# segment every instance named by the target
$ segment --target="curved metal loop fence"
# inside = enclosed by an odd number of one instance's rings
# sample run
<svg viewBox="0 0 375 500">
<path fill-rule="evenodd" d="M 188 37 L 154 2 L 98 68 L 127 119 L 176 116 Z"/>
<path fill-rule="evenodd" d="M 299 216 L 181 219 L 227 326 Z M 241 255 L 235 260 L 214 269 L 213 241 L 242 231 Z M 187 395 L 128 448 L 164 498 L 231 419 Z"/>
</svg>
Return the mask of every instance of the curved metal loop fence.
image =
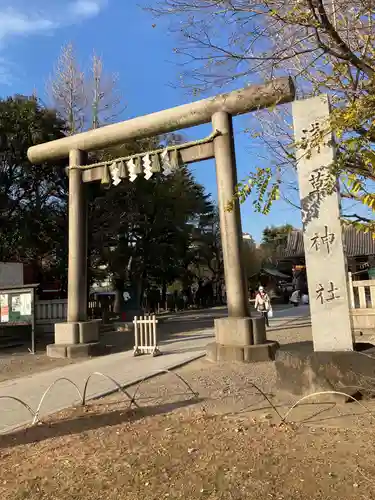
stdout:
<svg viewBox="0 0 375 500">
<path fill-rule="evenodd" d="M 50 391 L 58 382 L 62 381 L 66 381 L 68 382 L 75 387 L 80 399 L 81 403 L 83 399 L 81 392 L 76 383 L 69 379 L 65 377 L 62 377 L 57 379 L 49 385 L 49 386 L 44 392 L 42 396 L 36 411 L 34 415 L 34 418 L 32 422 L 32 425 L 34 425 L 40 421 L 39 416 L 40 410 L 45 398 Z"/>
<path fill-rule="evenodd" d="M 92 372 L 86 380 L 84 387 L 82 398 L 82 405 L 84 406 L 86 403 L 86 396 L 88 384 L 92 376 L 97 375 L 101 376 L 113 382 L 119 391 L 123 393 L 130 400 L 130 404 L 129 406 L 130 408 L 133 403 L 138 407 L 137 403 L 135 402 L 133 397 L 126 391 L 124 387 L 119 384 L 116 380 L 109 376 L 100 372 Z"/>
<path fill-rule="evenodd" d="M 0 399 L 10 399 L 15 401 L 19 403 L 27 409 L 31 415 L 35 418 L 36 413 L 34 411 L 29 405 L 19 398 L 13 396 L 3 395 L 1 397 L 0 395 Z"/>
<path fill-rule="evenodd" d="M 136 384 L 130 384 L 124 387 L 113 378 L 100 372 L 94 372 L 89 375 L 85 381 L 82 393 L 76 383 L 69 378 L 63 377 L 57 379 L 49 385 L 47 389 L 45 390 L 35 411 L 26 403 L 22 399 L 12 396 L 0 396 L 0 399 L 11 399 L 23 405 L 29 412 L 33 418 L 31 424 L 32 426 L 42 422 L 40 418 L 40 412 L 46 397 L 55 385 L 59 382 L 66 381 L 72 385 L 76 389 L 79 399 L 81 405 L 85 406 L 87 402 L 87 395 L 88 383 L 94 375 L 99 376 L 111 381 L 116 386 L 117 390 L 129 399 L 129 409 L 133 404 L 137 407 L 140 407 L 136 402 L 136 396 L 138 393 L 140 387 L 145 381 L 163 373 L 170 373 L 176 376 L 189 390 L 194 397 L 197 397 L 198 393 L 194 391 L 189 383 L 181 376 L 172 370 L 162 369 L 146 377 L 139 382 L 132 397 L 125 388 Z M 10 431 L 2 431 L 0 434 L 4 434 Z"/>
<path fill-rule="evenodd" d="M 326 391 L 322 391 L 309 394 L 301 398 L 291 406 L 282 419 L 280 423 L 287 423 L 286 420 L 292 411 L 303 401 L 312 397 L 327 394 L 334 394 L 344 396 L 348 398 L 352 401 L 355 402 L 374 418 L 375 417 L 375 413 L 355 398 L 351 395 L 344 392 L 332 390 L 328 390 Z"/>
<path fill-rule="evenodd" d="M 131 400 L 129 407 L 133 404 L 141 386 L 147 381 L 156 376 L 160 374 L 172 374 L 176 376 L 179 380 L 183 382 L 185 386 L 189 389 L 193 397 L 197 397 L 199 394 L 198 392 L 194 391 L 190 385 L 182 376 L 175 372 L 171 370 L 165 369 L 161 369 L 154 373 L 154 374 L 144 377 L 138 384 Z"/>
<path fill-rule="evenodd" d="M 122 387 L 116 380 L 109 376 L 100 372 L 94 372 L 89 375 L 85 381 L 82 393 L 77 384 L 70 379 L 65 377 L 58 378 L 45 390 L 35 412 L 30 405 L 25 402 L 21 399 L 14 396 L 0 395 L 0 399 L 10 399 L 20 404 L 25 407 L 33 418 L 31 425 L 33 426 L 41 422 L 39 417 L 43 402 L 48 394 L 57 383 L 61 381 L 66 381 L 73 385 L 78 394 L 80 403 L 85 406 L 87 402 L 87 395 L 88 383 L 94 375 L 99 376 L 111 381 L 116 387 L 119 392 L 126 396 L 129 401 L 129 409 L 133 403 L 136 407 L 140 407 L 136 402 L 136 398 L 142 385 L 147 381 L 160 374 L 172 374 L 188 388 L 192 396 L 195 398 L 199 395 L 181 375 L 172 370 L 166 369 L 161 369 L 145 377 L 139 381 L 132 397 L 125 388 L 136 384 L 129 384 Z M 251 382 L 248 383 L 257 390 L 274 410 L 280 420 L 280 424 L 287 424 L 287 418 L 300 403 L 312 397 L 327 394 L 335 394 L 343 396 L 355 402 L 375 419 L 375 413 L 351 395 L 344 392 L 331 390 L 312 393 L 301 398 L 293 404 L 283 416 L 264 391 L 255 384 Z M 363 388 L 358 387 L 358 389 L 366 390 L 370 392 L 375 392 L 369 388 Z M 1 435 L 10 431 L 2 431 Z"/>
</svg>

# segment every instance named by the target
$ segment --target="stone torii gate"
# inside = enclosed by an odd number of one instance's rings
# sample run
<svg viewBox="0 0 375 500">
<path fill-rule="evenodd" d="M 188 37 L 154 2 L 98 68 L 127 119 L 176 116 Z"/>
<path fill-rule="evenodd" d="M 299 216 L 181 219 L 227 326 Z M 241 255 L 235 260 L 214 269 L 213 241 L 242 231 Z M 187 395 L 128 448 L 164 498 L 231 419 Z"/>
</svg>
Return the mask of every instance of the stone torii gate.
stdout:
<svg viewBox="0 0 375 500">
<path fill-rule="evenodd" d="M 99 338 L 99 323 L 87 320 L 87 205 L 85 197 L 84 183 L 102 180 L 110 168 L 106 163 L 87 166 L 87 152 L 118 145 L 132 139 L 146 138 L 211 122 L 213 133 L 207 139 L 174 147 L 181 163 L 187 164 L 213 158 L 216 162 L 218 197 L 228 311 L 228 317 L 215 320 L 216 340 L 213 357 L 222 359 L 233 355 L 232 345 L 246 346 L 244 357 L 249 360 L 261 357 L 267 359 L 270 354 L 270 346 L 266 342 L 264 319 L 250 317 L 247 288 L 242 257 L 242 233 L 239 202 L 235 203 L 232 212 L 224 210 L 232 198 L 237 182 L 232 117 L 275 105 L 290 102 L 294 99 L 295 91 L 291 78 L 280 78 L 264 84 L 251 86 L 225 94 L 176 107 L 31 147 L 28 151 L 28 158 L 34 164 L 61 159 L 69 157 L 69 251 L 68 274 L 68 306 L 67 323 L 55 324 L 55 344 L 49 347 L 49 354 L 59 356 L 90 355 Z M 218 346 L 228 346 L 228 350 L 223 349 L 221 354 L 217 352 Z M 121 178 L 121 173 L 116 172 L 117 177 Z"/>
</svg>

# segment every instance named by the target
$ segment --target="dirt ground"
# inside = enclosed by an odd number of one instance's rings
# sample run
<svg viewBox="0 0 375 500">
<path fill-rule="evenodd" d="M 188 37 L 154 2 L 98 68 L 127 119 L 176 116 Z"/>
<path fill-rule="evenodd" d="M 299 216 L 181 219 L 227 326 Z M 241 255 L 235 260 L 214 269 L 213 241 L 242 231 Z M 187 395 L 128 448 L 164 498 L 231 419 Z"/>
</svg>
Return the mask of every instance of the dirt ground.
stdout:
<svg viewBox="0 0 375 500">
<path fill-rule="evenodd" d="M 375 439 L 374 424 L 375 406 L 367 402 L 368 410 L 356 403 L 344 405 L 305 402 L 283 419 L 294 401 L 273 393 L 275 375 L 270 362 L 256 365 L 213 364 L 201 359 L 176 372 L 200 395 L 193 396 L 183 381 L 173 374 L 163 375 L 146 382 L 141 386 L 127 389 L 141 408 L 130 409 L 127 397 L 119 393 L 91 403 L 88 407 L 67 410 L 36 427 L 18 431 L 0 438 L 0 499 L 5 500 L 77 500 L 123 500 L 188 498 L 193 499 L 294 499 L 375 499 Z"/>
<path fill-rule="evenodd" d="M 40 351 L 34 355 L 23 349 L 13 350 L 7 350 L 2 350 L 0 357 L 0 382 L 33 374 L 49 370 L 75 362 L 77 360 L 59 359 L 53 359 L 46 356 L 45 352 Z"/>
<path fill-rule="evenodd" d="M 29 352 L 26 347 L 1 349 L 0 354 L 0 383 L 4 381 L 26 376 L 83 361 L 80 359 L 59 359 L 49 358 L 46 354 L 46 343 L 41 343 L 36 345 L 36 354 L 34 355 Z M 108 332 L 102 335 L 101 340 L 103 344 L 108 346 L 108 354 L 118 352 L 122 352 L 133 348 L 133 335 L 122 332 Z"/>
</svg>

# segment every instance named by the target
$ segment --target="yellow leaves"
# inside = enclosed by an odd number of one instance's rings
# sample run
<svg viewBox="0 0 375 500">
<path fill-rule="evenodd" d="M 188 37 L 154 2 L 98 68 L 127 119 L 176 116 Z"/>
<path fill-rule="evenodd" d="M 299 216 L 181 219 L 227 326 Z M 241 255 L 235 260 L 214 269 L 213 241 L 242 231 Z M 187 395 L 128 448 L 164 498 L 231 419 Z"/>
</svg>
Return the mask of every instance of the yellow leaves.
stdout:
<svg viewBox="0 0 375 500">
<path fill-rule="evenodd" d="M 375 211 L 375 194 L 366 194 L 362 199 L 363 204 L 365 205 L 372 210 Z"/>
<path fill-rule="evenodd" d="M 363 187 L 361 182 L 359 181 L 355 181 L 350 189 L 353 194 L 357 194 Z"/>
<path fill-rule="evenodd" d="M 373 239 L 375 240 L 375 223 L 373 222 L 361 222 L 357 220 L 350 220 L 344 219 L 343 222 L 345 225 L 354 227 L 358 232 L 369 233 L 371 233 Z"/>
<path fill-rule="evenodd" d="M 280 198 L 280 180 L 278 175 L 276 181 L 274 179 L 273 173 L 270 168 L 257 168 L 255 172 L 250 174 L 248 179 L 239 183 L 236 189 L 232 200 L 228 201 L 225 211 L 232 211 L 237 200 L 241 203 L 244 203 L 247 198 L 252 197 L 252 204 L 255 211 L 262 214 L 267 215 L 272 207 L 273 203 Z"/>
<path fill-rule="evenodd" d="M 358 196 L 357 196 L 359 192 L 364 190 L 364 186 L 362 181 L 358 176 L 354 174 L 350 174 L 348 177 L 347 184 L 348 189 L 350 193 L 351 194 L 352 194 L 354 198 L 358 198 Z"/>
<path fill-rule="evenodd" d="M 362 155 L 364 158 L 367 165 L 371 165 L 374 169 L 375 163 L 375 153 L 371 149 L 367 149 L 363 151 L 362 150 Z"/>
<path fill-rule="evenodd" d="M 360 202 L 368 208 L 375 212 L 375 193 L 369 193 L 366 189 L 366 185 L 365 187 L 364 181 L 359 178 L 354 174 L 350 174 L 347 178 L 346 184 L 349 194 L 356 200 Z"/>
</svg>

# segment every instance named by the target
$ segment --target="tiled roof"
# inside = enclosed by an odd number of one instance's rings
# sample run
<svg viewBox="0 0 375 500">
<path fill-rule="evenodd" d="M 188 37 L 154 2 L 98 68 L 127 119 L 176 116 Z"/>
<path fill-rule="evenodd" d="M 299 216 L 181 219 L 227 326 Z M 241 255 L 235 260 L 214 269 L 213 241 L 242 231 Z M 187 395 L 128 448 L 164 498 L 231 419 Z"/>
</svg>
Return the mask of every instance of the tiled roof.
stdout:
<svg viewBox="0 0 375 500">
<path fill-rule="evenodd" d="M 373 238 L 371 233 L 366 233 L 358 231 L 353 227 L 348 227 L 344 229 L 344 241 L 346 248 L 347 257 L 353 257 L 375 255 L 375 241 Z M 301 230 L 294 230 L 289 234 L 287 243 L 285 248 L 281 250 L 282 257 L 303 257 L 304 255 L 303 234 Z"/>
</svg>

